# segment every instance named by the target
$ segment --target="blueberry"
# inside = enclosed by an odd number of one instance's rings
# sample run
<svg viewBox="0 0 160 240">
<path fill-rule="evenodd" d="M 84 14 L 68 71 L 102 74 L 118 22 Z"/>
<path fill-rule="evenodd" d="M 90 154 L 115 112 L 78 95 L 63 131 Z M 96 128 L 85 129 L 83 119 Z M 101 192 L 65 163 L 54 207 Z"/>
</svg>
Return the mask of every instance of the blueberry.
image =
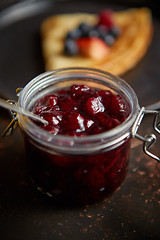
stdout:
<svg viewBox="0 0 160 240">
<path fill-rule="evenodd" d="M 91 29 L 88 34 L 88 37 L 98 37 L 98 39 L 100 35 L 98 30 L 95 26 L 95 28 Z"/>
<path fill-rule="evenodd" d="M 99 34 L 99 38 L 101 38 L 103 40 L 108 33 L 108 28 L 107 27 L 103 25 L 99 25 L 98 27 L 97 25 L 97 30 Z"/>
<path fill-rule="evenodd" d="M 109 31 L 107 27 L 103 25 L 99 25 L 96 27 L 99 32 L 101 33 L 104 32 L 102 33 L 107 33 Z"/>
<path fill-rule="evenodd" d="M 78 30 L 81 32 L 81 37 L 87 37 L 89 32 L 90 32 L 93 27 L 90 25 L 86 23 L 82 23 L 78 26 Z"/>
<path fill-rule="evenodd" d="M 115 41 L 115 40 L 114 36 L 108 33 L 108 35 L 107 33 L 103 39 L 104 42 L 109 46 L 111 46 Z"/>
<path fill-rule="evenodd" d="M 72 31 L 68 32 L 67 36 L 65 37 L 68 39 L 75 39 L 81 37 L 81 31 L 77 28 L 73 29 Z"/>
<path fill-rule="evenodd" d="M 65 44 L 64 50 L 65 54 L 70 55 L 68 56 L 72 56 L 77 55 L 79 50 L 77 45 L 75 41 L 72 39 L 68 39 L 70 38 L 66 39 Z"/>
<path fill-rule="evenodd" d="M 115 26 L 114 26 L 110 29 L 110 33 L 116 38 L 118 37 L 121 31 L 121 29 L 119 27 Z"/>
</svg>

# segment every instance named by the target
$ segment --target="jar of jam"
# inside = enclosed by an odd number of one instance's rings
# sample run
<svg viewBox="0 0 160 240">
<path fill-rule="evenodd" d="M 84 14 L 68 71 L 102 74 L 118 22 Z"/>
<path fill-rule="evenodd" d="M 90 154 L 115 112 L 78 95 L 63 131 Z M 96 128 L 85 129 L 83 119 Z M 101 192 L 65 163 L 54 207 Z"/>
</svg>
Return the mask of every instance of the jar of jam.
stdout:
<svg viewBox="0 0 160 240">
<path fill-rule="evenodd" d="M 105 72 L 96 69 L 80 68 L 69 68 L 67 69 L 61 69 L 41 74 L 28 83 L 20 93 L 18 102 L 19 106 L 41 116 L 48 121 L 48 125 L 44 125 L 18 114 L 18 120 L 21 131 L 24 137 L 28 166 L 31 178 L 38 190 L 53 198 L 55 201 L 69 203 L 87 203 L 99 200 L 113 193 L 121 184 L 126 176 L 129 159 L 131 138 L 135 136 L 143 138 L 136 133 L 140 122 L 144 113 L 144 109 L 140 109 L 137 97 L 134 91 L 124 80 Z M 149 155 L 148 144 L 153 136 L 152 135 L 146 145 L 146 151 Z"/>
</svg>

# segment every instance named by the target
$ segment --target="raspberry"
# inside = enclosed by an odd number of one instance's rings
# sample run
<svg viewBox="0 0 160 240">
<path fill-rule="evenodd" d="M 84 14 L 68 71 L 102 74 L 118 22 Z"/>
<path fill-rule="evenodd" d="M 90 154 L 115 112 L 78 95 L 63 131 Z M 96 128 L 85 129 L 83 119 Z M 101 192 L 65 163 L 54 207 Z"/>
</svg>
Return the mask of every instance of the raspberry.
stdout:
<svg viewBox="0 0 160 240">
<path fill-rule="evenodd" d="M 103 25 L 107 27 L 109 29 L 111 29 L 112 28 L 114 24 L 113 23 L 113 19 L 112 15 L 113 17 L 113 12 L 109 9 L 104 9 L 106 10 L 102 10 L 99 14 L 99 20 L 98 25 Z"/>
</svg>

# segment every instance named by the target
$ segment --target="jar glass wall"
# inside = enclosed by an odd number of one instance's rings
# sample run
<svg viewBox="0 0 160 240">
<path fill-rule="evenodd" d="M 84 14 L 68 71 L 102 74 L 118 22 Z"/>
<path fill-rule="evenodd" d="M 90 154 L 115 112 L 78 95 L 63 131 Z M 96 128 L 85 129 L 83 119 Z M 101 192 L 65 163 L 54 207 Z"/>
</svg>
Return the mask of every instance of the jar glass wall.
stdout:
<svg viewBox="0 0 160 240">
<path fill-rule="evenodd" d="M 123 80 L 108 73 L 96 69 L 76 68 L 62 69 L 42 74 L 32 80 L 25 86 L 20 95 L 18 104 L 25 109 L 32 110 L 35 104 L 41 97 L 54 92 L 60 89 L 68 88 L 74 84 L 82 84 L 97 89 L 109 90 L 116 94 L 120 95 L 124 100 L 129 108 L 130 113 L 126 120 L 118 126 L 110 130 L 105 132 L 84 137 L 75 137 L 60 135 L 55 135 L 51 134 L 39 127 L 32 121 L 22 115 L 18 115 L 19 125 L 24 136 L 29 169 L 31 177 L 38 189 L 59 201 L 70 202 L 81 202 L 85 203 L 98 200 L 111 193 L 121 185 L 126 175 L 129 158 L 130 147 L 131 129 L 139 111 L 138 101 L 136 95 L 130 86 Z"/>
</svg>

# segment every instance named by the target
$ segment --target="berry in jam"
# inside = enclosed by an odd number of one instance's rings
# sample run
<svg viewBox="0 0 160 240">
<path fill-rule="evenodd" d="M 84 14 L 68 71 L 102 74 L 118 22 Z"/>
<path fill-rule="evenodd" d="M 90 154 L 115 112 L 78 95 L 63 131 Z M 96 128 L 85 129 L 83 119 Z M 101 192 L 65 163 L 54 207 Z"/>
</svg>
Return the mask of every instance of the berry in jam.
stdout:
<svg viewBox="0 0 160 240">
<path fill-rule="evenodd" d="M 105 131 L 121 124 L 126 118 L 129 114 L 129 109 L 127 103 L 118 95 L 113 94 L 110 90 L 97 90 L 84 85 L 72 85 L 69 89 L 65 89 L 65 91 L 59 91 L 52 94 L 46 96 L 39 100 L 34 107 L 33 112 L 37 114 L 47 120 L 50 127 L 56 126 L 56 130 L 53 134 L 58 134 L 78 136 L 82 133 L 85 135 L 91 135 L 95 134 L 94 129 L 99 128 L 99 133 Z M 48 125 L 44 125 L 40 123 L 40 127 L 48 130 L 49 129 Z"/>
<path fill-rule="evenodd" d="M 124 180 L 127 170 L 130 146 L 130 138 L 126 138 L 121 145 L 112 150 L 90 154 L 58 154 L 56 152 L 51 152 L 35 147 L 26 137 L 26 145 L 28 157 L 28 161 L 31 177 L 41 191 L 46 193 L 58 201 L 73 203 L 87 203 L 97 201 L 110 194 L 117 189 Z M 82 139 L 87 136 L 104 132 L 114 128 L 122 123 L 127 118 L 130 113 L 130 109 L 126 101 L 121 97 L 108 90 L 99 90 L 83 85 L 72 85 L 70 88 L 58 90 L 52 94 L 45 96 L 38 101 L 33 108 L 33 112 L 45 118 L 49 122 L 46 126 L 38 122 L 34 122 L 51 134 L 57 135 L 59 134 L 73 136 L 73 139 L 79 137 Z"/>
</svg>

